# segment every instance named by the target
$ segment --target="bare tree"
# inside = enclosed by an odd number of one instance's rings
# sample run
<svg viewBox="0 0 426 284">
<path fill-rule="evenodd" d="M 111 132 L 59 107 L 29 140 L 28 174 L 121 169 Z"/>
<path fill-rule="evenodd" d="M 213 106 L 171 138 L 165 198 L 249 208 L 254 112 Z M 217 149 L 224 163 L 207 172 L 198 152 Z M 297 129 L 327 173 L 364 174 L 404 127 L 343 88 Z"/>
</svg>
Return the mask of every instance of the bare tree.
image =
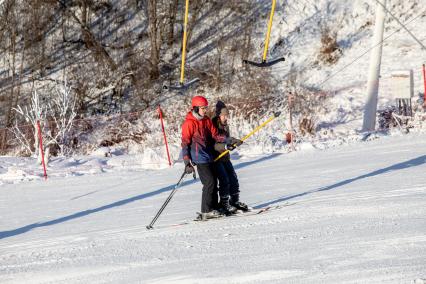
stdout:
<svg viewBox="0 0 426 284">
<path fill-rule="evenodd" d="M 159 20 L 157 16 L 157 0 L 148 0 L 148 18 L 149 26 L 150 48 L 150 79 L 157 79 L 160 73 L 159 71 L 159 67 L 160 43 L 158 43 L 158 26 Z"/>
<path fill-rule="evenodd" d="M 2 12 L 3 24 L 3 34 L 2 38 L 4 38 L 6 43 L 5 50 L 7 52 L 9 60 L 8 61 L 8 69 L 9 73 L 8 76 L 10 79 L 10 85 L 9 94 L 6 100 L 6 110 L 5 125 L 10 127 L 12 120 L 12 109 L 14 106 L 13 104 L 15 100 L 15 88 L 16 66 L 17 40 L 17 30 L 18 25 L 17 18 L 17 7 L 15 1 L 5 1 Z"/>
<path fill-rule="evenodd" d="M 26 151 L 39 158 L 40 163 L 38 127 L 36 122 L 40 122 L 43 139 L 43 144 L 46 155 L 45 162 L 48 162 L 51 144 L 59 147 L 59 154 L 64 155 L 69 154 L 70 150 L 67 146 L 69 141 L 68 134 L 72 127 L 74 119 L 76 116 L 75 107 L 76 101 L 71 89 L 66 80 L 55 87 L 54 93 L 50 95 L 48 99 L 40 96 L 39 92 L 35 90 L 32 94 L 29 106 L 22 107 L 19 105 L 14 109 L 21 117 L 24 121 L 33 127 L 33 136 L 30 140 L 19 126 L 17 119 L 13 131 L 17 140 Z"/>
<path fill-rule="evenodd" d="M 172 46 L 172 45 L 174 41 L 174 28 L 175 26 L 178 7 L 178 0 L 172 0 L 169 5 L 168 21 L 168 25 L 169 27 L 167 38 L 167 43 L 169 47 Z"/>
<path fill-rule="evenodd" d="M 73 19 L 79 24 L 81 31 L 83 41 L 85 45 L 92 53 L 95 58 L 101 60 L 113 71 L 117 70 L 117 65 L 113 59 L 105 48 L 102 44 L 91 31 L 88 25 L 89 14 L 89 9 L 91 1 L 87 0 L 78 0 L 81 7 L 81 19 L 77 16 L 75 12 L 70 9 L 63 0 L 56 0 L 64 9 L 66 9 Z"/>
</svg>

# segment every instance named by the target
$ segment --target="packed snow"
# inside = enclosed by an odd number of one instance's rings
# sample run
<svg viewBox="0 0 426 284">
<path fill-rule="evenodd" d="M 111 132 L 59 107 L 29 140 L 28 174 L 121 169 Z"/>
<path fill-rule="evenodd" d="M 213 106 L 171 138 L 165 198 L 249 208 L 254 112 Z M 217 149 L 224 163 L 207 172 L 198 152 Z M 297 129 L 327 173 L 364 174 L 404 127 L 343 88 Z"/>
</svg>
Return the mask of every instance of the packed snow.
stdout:
<svg viewBox="0 0 426 284">
<path fill-rule="evenodd" d="M 275 66 L 271 70 L 284 95 L 288 95 L 285 82 L 292 73 L 298 73 L 297 85 L 318 90 L 327 97 L 327 104 L 321 105 L 313 117 L 317 126 L 315 136 L 297 136 L 294 147 L 284 141 L 289 128 L 288 106 L 283 106 L 282 115 L 244 143 L 232 156 L 240 180 L 242 200 L 255 208 L 280 207 L 261 214 L 201 222 L 192 221 L 200 207 L 201 181 L 187 177 L 151 231 L 146 228 L 176 184 L 183 170 L 180 154 L 178 121 L 165 121 L 171 155 L 172 167 L 168 162 L 158 119 L 150 112 L 139 119 L 151 127 L 143 144 L 116 145 L 109 147 L 98 147 L 108 127 L 96 129 L 88 138 L 87 155 L 52 157 L 47 166 L 48 179 L 44 180 L 42 167 L 32 158 L 0 156 L 0 283 L 426 283 L 426 196 L 425 111 L 421 108 L 423 93 L 421 65 L 426 53 L 390 16 L 386 21 L 378 108 L 382 109 L 395 103 L 390 94 L 391 74 L 396 70 L 414 70 L 414 96 L 412 100 L 415 112 L 409 133 L 396 127 L 387 132 L 359 133 L 362 123 L 375 6 L 375 1 L 356 0 L 349 2 L 304 0 L 292 3 L 278 3 L 271 36 L 270 57 L 286 56 L 286 61 Z M 391 9 L 412 32 L 424 41 L 426 20 L 425 11 L 417 0 L 393 1 Z M 317 63 L 321 24 L 327 25 L 335 31 L 342 54 L 336 64 L 325 66 Z M 231 133 L 238 138 L 246 134 L 263 121 L 244 119 L 231 113 Z M 218 39 L 211 37 L 187 54 L 190 61 L 205 60 L 199 53 Z M 264 37 L 265 22 L 258 21 L 253 38 L 260 57 Z M 167 98 L 166 110 L 185 109 L 187 101 L 180 97 Z M 239 91 L 228 86 L 225 103 L 232 105 Z M 206 92 L 206 96 L 213 104 L 220 94 Z M 261 12 L 266 19 L 269 8 L 268 4 Z"/>
<path fill-rule="evenodd" d="M 394 136 L 327 149 L 263 155 L 255 157 L 234 159 L 241 185 L 242 199 L 255 208 L 282 204 L 282 207 L 263 214 L 201 222 L 191 222 L 200 206 L 201 184 L 187 177 L 151 231 L 145 228 L 170 193 L 182 172 L 182 164 L 159 170 L 133 169 L 64 177 L 51 177 L 46 181 L 38 180 L 16 184 L 5 184 L 1 186 L 0 229 L 0 283 L 311 283 L 421 283 L 426 277 L 426 157 L 424 151 L 425 134 L 411 134 L 407 136 Z"/>
</svg>

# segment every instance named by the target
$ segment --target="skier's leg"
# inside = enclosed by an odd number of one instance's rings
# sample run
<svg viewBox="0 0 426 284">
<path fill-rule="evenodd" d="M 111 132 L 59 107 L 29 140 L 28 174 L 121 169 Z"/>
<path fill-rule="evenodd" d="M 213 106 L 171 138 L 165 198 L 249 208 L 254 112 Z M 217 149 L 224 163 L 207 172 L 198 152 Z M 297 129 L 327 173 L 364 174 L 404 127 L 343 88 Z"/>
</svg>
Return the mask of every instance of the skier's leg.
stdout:
<svg viewBox="0 0 426 284">
<path fill-rule="evenodd" d="M 215 171 L 219 181 L 219 185 L 220 205 L 220 210 L 223 214 L 228 215 L 235 213 L 237 209 L 234 207 L 230 205 L 230 195 L 229 191 L 230 187 L 230 180 L 227 172 L 223 162 L 217 162 L 213 165 L 215 166 Z"/>
<path fill-rule="evenodd" d="M 212 163 L 206 163 L 204 164 L 197 164 L 197 169 L 201 182 L 203 185 L 202 194 L 201 209 L 201 213 L 205 213 L 210 212 L 213 208 L 213 196 L 216 186 L 216 178 L 214 174 L 213 167 Z"/>
<path fill-rule="evenodd" d="M 228 175 L 223 162 L 217 162 L 214 164 L 215 168 L 215 173 L 219 182 L 219 194 L 221 199 L 224 198 L 229 198 L 230 192 L 229 194 L 230 185 L 230 181 L 228 177 Z"/>
<path fill-rule="evenodd" d="M 215 164 L 213 167 L 214 171 L 213 171 L 216 182 L 216 184 L 212 197 L 212 208 L 216 210 L 219 210 L 220 207 L 219 200 L 218 175 Z"/>
<path fill-rule="evenodd" d="M 245 211 L 249 211 L 250 209 L 247 204 L 244 203 L 240 201 L 240 194 L 238 178 L 234 168 L 231 161 L 228 161 L 224 162 L 224 168 L 225 168 L 230 181 L 230 205 L 234 207 L 239 210 Z"/>
<path fill-rule="evenodd" d="M 225 161 L 227 162 L 223 162 L 226 173 L 229 181 L 229 193 L 231 196 L 234 195 L 239 195 L 240 190 L 239 189 L 239 183 L 237 175 L 231 161 Z"/>
<path fill-rule="evenodd" d="M 219 203 L 219 196 L 218 198 L 219 191 L 217 186 L 216 185 L 212 196 L 212 207 L 214 210 L 218 210 L 220 206 Z M 216 183 L 217 185 L 217 180 Z"/>
</svg>

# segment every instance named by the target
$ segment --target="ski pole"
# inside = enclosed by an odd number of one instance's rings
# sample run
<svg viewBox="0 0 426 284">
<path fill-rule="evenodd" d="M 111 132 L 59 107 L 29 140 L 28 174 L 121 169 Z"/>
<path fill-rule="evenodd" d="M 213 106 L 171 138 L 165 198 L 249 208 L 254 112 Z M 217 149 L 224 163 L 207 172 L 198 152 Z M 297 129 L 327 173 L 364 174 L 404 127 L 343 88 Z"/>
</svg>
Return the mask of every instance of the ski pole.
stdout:
<svg viewBox="0 0 426 284">
<path fill-rule="evenodd" d="M 145 227 L 148 229 L 153 229 L 153 226 L 165 208 L 172 198 L 174 194 L 180 185 L 182 181 L 186 174 L 186 172 L 184 172 L 176 185 L 158 212 L 153 219 L 150 224 Z M 194 179 L 195 177 L 195 171 L 194 173 Z"/>
<path fill-rule="evenodd" d="M 281 114 L 281 112 L 275 112 L 269 119 L 257 127 L 251 132 L 241 139 L 241 141 L 245 141 L 247 139 L 252 135 L 258 131 L 270 122 Z M 221 158 L 225 155 L 231 151 L 229 150 L 227 150 L 223 152 L 214 160 L 215 162 Z M 234 144 L 233 146 L 235 146 Z"/>
</svg>

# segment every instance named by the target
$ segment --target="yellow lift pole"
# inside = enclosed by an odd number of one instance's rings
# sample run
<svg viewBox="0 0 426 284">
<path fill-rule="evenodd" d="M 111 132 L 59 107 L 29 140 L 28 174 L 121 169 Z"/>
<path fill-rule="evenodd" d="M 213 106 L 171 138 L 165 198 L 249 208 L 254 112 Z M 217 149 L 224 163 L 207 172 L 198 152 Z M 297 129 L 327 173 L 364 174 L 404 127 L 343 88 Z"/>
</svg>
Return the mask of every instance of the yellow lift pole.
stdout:
<svg viewBox="0 0 426 284">
<path fill-rule="evenodd" d="M 245 141 L 246 140 L 255 133 L 257 132 L 266 125 L 277 117 L 282 113 L 280 112 L 276 112 L 267 120 L 263 123 L 257 127 L 252 131 L 240 140 L 243 141 Z M 229 150 L 227 150 L 223 152 L 214 160 L 215 162 L 221 158 L 225 155 L 231 151 Z"/>
<path fill-rule="evenodd" d="M 273 18 L 276 4 L 276 0 L 273 0 L 272 2 L 272 6 L 269 20 L 268 24 L 268 28 L 266 37 L 265 42 L 263 56 L 262 61 L 265 62 L 266 62 L 270 38 L 270 35 L 272 27 Z"/>
<path fill-rule="evenodd" d="M 188 21 L 189 5 L 189 0 L 186 0 L 185 10 L 184 27 L 184 31 L 182 48 L 182 52 L 181 69 L 180 84 L 184 84 L 184 77 L 185 63 L 186 53 L 187 35 L 187 25 Z"/>
</svg>

